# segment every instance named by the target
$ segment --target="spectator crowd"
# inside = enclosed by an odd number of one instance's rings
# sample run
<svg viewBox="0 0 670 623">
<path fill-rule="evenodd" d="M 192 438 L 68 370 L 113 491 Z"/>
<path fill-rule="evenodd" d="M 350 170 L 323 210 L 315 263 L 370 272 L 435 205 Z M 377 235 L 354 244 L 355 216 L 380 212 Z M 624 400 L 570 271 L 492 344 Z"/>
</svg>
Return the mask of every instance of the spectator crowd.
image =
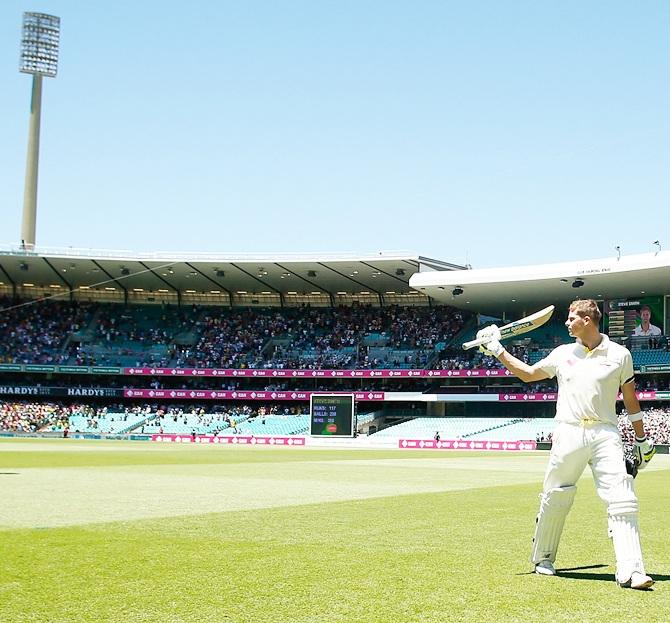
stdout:
<svg viewBox="0 0 670 623">
<path fill-rule="evenodd" d="M 670 407 L 651 407 L 643 410 L 645 430 L 649 439 L 656 444 L 670 444 Z M 624 410 L 619 416 L 618 422 L 620 431 L 625 444 L 632 445 L 635 437 L 633 429 Z"/>
<path fill-rule="evenodd" d="M 166 305 L 147 306 L 59 301 L 13 301 L 4 298 L 0 302 L 0 363 L 60 364 L 97 366 L 211 368 L 344 369 L 421 368 L 456 370 L 501 368 L 497 360 L 474 350 L 465 352 L 453 340 L 465 329 L 474 330 L 477 319 L 471 314 L 448 306 L 418 307 L 352 305 L 332 308 L 307 306 L 294 308 L 233 308 L 190 306 L 177 307 Z M 539 347 L 528 339 L 507 343 L 508 349 L 521 360 L 529 362 L 531 353 Z M 653 349 L 669 349 L 667 339 L 654 340 Z"/>
<path fill-rule="evenodd" d="M 83 303 L 56 301 L 25 304 L 7 299 L 0 299 L 0 363 L 63 364 L 68 362 L 69 355 L 64 351 L 71 337 L 78 332 L 90 321 L 92 313 L 92 305 Z"/>
<path fill-rule="evenodd" d="M 237 308 L 146 306 L 132 306 L 54 301 L 13 302 L 6 299 L 0 302 L 0 363 L 61 364 L 92 366 L 234 368 L 297 368 L 320 369 L 345 368 L 417 368 L 431 364 L 472 316 L 448 306 L 425 307 L 376 307 L 359 305 L 330 308 Z"/>
</svg>

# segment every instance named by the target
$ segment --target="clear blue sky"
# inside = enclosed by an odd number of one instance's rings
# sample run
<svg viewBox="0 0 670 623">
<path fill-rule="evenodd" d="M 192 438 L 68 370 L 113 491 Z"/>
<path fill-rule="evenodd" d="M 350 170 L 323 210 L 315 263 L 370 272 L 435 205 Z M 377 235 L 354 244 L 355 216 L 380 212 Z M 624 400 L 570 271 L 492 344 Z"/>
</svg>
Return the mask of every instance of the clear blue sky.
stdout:
<svg viewBox="0 0 670 623">
<path fill-rule="evenodd" d="M 655 238 L 670 249 L 670 55 L 668 2 L 590 1 L 419 1 L 198 1 L 174 4 L 150 0 L 99 2 L 3 0 L 0 4 L 0 243 L 19 243 L 31 78 L 17 71 L 22 11 L 47 12 L 62 17 L 60 75 L 44 83 L 37 240 L 39 246 L 221 253 L 372 252 L 403 249 L 476 268 L 612 256 L 617 243 L 625 254 L 650 252 Z"/>
</svg>

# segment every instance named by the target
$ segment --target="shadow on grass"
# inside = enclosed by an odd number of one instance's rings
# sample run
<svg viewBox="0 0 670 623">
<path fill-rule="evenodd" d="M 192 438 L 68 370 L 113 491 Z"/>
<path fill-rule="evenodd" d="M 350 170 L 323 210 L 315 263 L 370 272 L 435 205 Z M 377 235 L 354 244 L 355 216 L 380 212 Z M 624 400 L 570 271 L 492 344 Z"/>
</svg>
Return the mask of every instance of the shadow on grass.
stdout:
<svg viewBox="0 0 670 623">
<path fill-rule="evenodd" d="M 0 472 L 0 475 L 19 475 L 19 473 L 17 472 Z"/>
<path fill-rule="evenodd" d="M 570 568 L 557 568 L 557 575 L 560 577 L 564 577 L 570 579 L 580 579 L 602 581 L 612 581 L 614 574 L 612 573 L 594 573 L 584 572 L 584 570 L 593 569 L 597 569 L 607 567 L 607 565 L 594 565 L 589 566 Z M 669 575 L 659 574 L 655 574 L 651 571 L 647 570 L 656 583 L 661 582 L 668 581 L 670 577 Z"/>
<path fill-rule="evenodd" d="M 607 568 L 609 565 L 601 564 L 569 568 L 556 568 L 557 576 L 568 579 L 600 581 L 612 582 L 615 575 L 611 572 L 606 573 L 596 572 L 592 570 Z M 670 580 L 670 575 L 654 574 L 652 570 L 648 572 L 656 582 L 662 582 Z M 516 575 L 525 575 L 534 574 L 534 570 L 529 572 Z"/>
<path fill-rule="evenodd" d="M 607 568 L 609 565 L 601 564 L 594 565 L 590 565 L 570 568 L 556 568 L 557 576 L 580 579 L 602 579 L 605 577 L 611 578 L 613 574 L 591 573 L 582 573 L 586 570 Z M 533 575 L 535 571 L 528 571 L 530 572 L 520 573 L 516 575 Z"/>
<path fill-rule="evenodd" d="M 614 572 L 602 573 L 595 572 L 587 570 L 593 570 L 607 568 L 609 565 L 599 564 L 579 567 L 567 568 L 556 568 L 557 576 L 569 579 L 601 581 L 610 582 L 614 580 Z"/>
</svg>

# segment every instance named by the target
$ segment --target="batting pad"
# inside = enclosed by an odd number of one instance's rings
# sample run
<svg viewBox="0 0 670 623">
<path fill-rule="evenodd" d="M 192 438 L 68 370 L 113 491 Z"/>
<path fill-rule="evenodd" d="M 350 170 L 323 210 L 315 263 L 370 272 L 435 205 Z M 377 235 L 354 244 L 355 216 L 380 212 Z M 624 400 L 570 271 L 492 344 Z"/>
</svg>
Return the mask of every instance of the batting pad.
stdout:
<svg viewBox="0 0 670 623">
<path fill-rule="evenodd" d="M 531 557 L 531 562 L 536 564 L 543 560 L 555 561 L 559 543 L 566 517 L 573 503 L 576 492 L 576 486 L 553 488 L 540 496 L 540 509 L 536 519 L 536 524 Z"/>
<path fill-rule="evenodd" d="M 633 489 L 633 480 L 631 476 L 626 476 L 623 481 L 620 490 L 616 492 L 615 499 L 608 506 L 608 522 L 609 534 L 612 539 L 617 565 L 616 576 L 618 583 L 626 583 L 635 570 L 645 575 L 640 542 L 638 511 L 638 502 Z"/>
</svg>

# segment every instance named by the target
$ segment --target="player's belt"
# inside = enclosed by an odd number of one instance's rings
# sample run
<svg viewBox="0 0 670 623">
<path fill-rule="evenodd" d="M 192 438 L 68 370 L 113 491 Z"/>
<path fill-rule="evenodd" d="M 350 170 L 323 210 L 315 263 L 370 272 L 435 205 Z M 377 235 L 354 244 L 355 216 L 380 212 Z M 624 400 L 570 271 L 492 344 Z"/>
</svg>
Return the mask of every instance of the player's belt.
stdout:
<svg viewBox="0 0 670 623">
<path fill-rule="evenodd" d="M 604 423 L 603 420 L 592 418 L 580 418 L 579 423 L 581 426 L 586 427 Z"/>
</svg>

